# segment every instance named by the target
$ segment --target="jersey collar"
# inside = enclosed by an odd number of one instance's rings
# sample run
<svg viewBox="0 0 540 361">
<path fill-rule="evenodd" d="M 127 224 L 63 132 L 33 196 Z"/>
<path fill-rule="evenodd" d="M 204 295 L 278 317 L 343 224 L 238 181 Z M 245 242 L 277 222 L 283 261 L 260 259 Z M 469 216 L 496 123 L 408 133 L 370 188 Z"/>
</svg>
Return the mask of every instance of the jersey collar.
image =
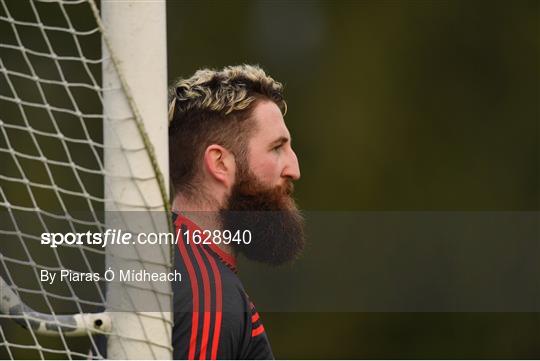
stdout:
<svg viewBox="0 0 540 361">
<path fill-rule="evenodd" d="M 237 273 L 237 261 L 235 256 L 228 253 L 222 250 L 218 245 L 212 243 L 208 245 L 203 245 L 206 247 L 216 255 L 222 263 L 223 263 L 234 272 Z M 182 214 L 178 214 L 173 212 L 173 222 L 178 228 L 181 224 L 185 224 L 192 233 L 195 230 L 203 231 L 198 225 Z"/>
</svg>

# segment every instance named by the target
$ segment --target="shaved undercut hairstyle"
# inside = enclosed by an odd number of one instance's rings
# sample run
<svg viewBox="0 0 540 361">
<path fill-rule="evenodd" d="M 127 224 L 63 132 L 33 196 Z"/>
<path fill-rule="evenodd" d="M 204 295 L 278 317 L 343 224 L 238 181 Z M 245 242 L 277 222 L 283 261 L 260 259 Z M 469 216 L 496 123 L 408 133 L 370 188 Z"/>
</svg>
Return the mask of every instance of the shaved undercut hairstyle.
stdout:
<svg viewBox="0 0 540 361">
<path fill-rule="evenodd" d="M 268 76 L 260 67 L 252 65 L 227 66 L 221 70 L 200 69 L 191 78 L 179 79 L 169 88 L 169 160 L 171 183 L 176 193 L 180 191 L 187 196 L 196 196 L 199 190 L 198 183 L 205 150 L 210 144 L 218 144 L 230 151 L 235 157 L 238 167 L 247 166 L 247 142 L 255 127 L 255 122 L 250 118 L 257 101 L 272 100 L 285 115 L 287 107 L 283 97 L 283 85 Z"/>
</svg>

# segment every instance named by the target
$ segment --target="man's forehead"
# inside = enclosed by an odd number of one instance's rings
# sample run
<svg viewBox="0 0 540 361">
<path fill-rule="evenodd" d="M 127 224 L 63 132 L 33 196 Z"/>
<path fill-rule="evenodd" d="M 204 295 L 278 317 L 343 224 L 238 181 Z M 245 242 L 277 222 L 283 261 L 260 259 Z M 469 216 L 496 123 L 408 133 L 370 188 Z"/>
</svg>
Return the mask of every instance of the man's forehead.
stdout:
<svg viewBox="0 0 540 361">
<path fill-rule="evenodd" d="M 258 135 L 264 138 L 276 138 L 284 137 L 290 139 L 290 134 L 285 124 L 283 116 L 278 106 L 271 101 L 261 101 L 256 106 L 252 115 L 255 120 L 258 131 Z"/>
</svg>

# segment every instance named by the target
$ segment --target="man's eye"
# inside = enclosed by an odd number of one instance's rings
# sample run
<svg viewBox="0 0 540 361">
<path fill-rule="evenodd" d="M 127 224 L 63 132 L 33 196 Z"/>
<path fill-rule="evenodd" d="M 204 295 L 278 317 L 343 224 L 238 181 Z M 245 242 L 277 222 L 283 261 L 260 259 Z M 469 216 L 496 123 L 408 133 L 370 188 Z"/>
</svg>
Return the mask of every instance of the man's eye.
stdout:
<svg viewBox="0 0 540 361">
<path fill-rule="evenodd" d="M 281 144 L 277 146 L 276 146 L 273 148 L 271 149 L 274 151 L 279 151 L 282 147 L 283 145 Z"/>
</svg>

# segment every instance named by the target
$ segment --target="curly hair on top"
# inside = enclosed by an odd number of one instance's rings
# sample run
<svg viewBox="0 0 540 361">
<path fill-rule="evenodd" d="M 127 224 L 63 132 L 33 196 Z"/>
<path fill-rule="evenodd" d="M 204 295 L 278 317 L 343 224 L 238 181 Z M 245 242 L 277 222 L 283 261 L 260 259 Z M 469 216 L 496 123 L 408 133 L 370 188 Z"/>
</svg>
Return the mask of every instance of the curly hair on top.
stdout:
<svg viewBox="0 0 540 361">
<path fill-rule="evenodd" d="M 227 115 L 234 111 L 246 109 L 255 99 L 257 95 L 262 95 L 275 102 L 284 115 L 286 111 L 286 105 L 282 93 L 282 84 L 277 82 L 265 73 L 260 67 L 253 65 L 226 66 L 222 71 L 207 69 L 200 69 L 191 77 L 187 79 L 179 79 L 169 90 L 169 123 L 173 120 L 177 113 L 185 113 L 191 110 L 208 111 L 213 111 L 223 115 Z"/>
<path fill-rule="evenodd" d="M 169 88 L 169 155 L 171 182 L 176 193 L 180 191 L 189 196 L 197 195 L 197 180 L 206 148 L 212 144 L 219 144 L 233 153 L 240 168 L 247 162 L 247 140 L 254 130 L 255 124 L 250 119 L 251 113 L 257 101 L 269 100 L 275 103 L 284 116 L 288 108 L 283 97 L 283 86 L 265 73 L 258 65 L 245 65 L 227 66 L 221 70 L 203 69 L 196 71 L 194 75 L 186 79 L 179 79 Z"/>
</svg>

